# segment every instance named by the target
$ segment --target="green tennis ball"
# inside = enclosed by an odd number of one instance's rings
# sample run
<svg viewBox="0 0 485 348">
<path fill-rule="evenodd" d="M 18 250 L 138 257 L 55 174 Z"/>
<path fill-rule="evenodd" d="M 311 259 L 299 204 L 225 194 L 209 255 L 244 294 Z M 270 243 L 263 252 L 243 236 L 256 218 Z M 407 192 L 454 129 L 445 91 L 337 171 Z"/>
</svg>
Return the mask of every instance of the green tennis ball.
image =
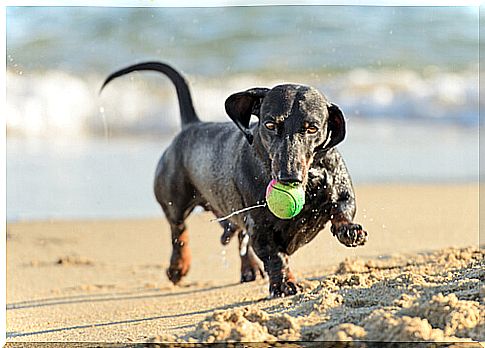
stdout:
<svg viewBox="0 0 485 348">
<path fill-rule="evenodd" d="M 290 219 L 299 214 L 302 209 L 305 202 L 305 192 L 302 185 L 287 185 L 274 180 L 272 180 L 268 185 L 266 191 L 266 200 L 269 210 L 277 217 L 281 219 Z"/>
</svg>

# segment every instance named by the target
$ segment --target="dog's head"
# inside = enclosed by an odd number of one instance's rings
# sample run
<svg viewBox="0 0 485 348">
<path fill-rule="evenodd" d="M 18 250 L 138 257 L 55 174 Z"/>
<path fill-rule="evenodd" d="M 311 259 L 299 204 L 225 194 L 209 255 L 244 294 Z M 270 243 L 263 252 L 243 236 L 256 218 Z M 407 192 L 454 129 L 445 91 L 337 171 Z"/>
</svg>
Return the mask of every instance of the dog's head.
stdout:
<svg viewBox="0 0 485 348">
<path fill-rule="evenodd" d="M 291 84 L 283 84 L 270 89 L 266 88 L 254 88 L 231 95 L 226 101 L 225 105 L 227 113 L 246 137 L 249 143 L 263 148 L 271 161 L 272 177 L 282 182 L 289 183 L 306 183 L 308 170 L 316 153 L 326 151 L 341 142 L 345 136 L 345 123 L 343 114 L 337 105 L 328 102 L 324 96 L 315 89 L 308 86 Z M 258 126 L 252 130 L 249 126 L 251 115 L 256 115 L 259 119 Z"/>
</svg>

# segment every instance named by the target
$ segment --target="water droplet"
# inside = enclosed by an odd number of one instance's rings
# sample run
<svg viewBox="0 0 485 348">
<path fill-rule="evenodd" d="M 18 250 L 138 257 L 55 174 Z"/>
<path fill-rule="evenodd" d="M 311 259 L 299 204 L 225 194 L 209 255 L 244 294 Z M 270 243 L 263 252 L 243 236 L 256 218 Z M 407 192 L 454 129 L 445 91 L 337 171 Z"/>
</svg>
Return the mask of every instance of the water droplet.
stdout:
<svg viewBox="0 0 485 348">
<path fill-rule="evenodd" d="M 172 200 L 171 202 L 170 200 L 168 203 L 169 206 L 172 206 L 173 204 Z"/>
<path fill-rule="evenodd" d="M 224 249 L 222 249 L 221 254 L 221 259 L 223 267 L 227 269 L 229 267 L 229 263 L 226 257 L 226 250 Z"/>
</svg>

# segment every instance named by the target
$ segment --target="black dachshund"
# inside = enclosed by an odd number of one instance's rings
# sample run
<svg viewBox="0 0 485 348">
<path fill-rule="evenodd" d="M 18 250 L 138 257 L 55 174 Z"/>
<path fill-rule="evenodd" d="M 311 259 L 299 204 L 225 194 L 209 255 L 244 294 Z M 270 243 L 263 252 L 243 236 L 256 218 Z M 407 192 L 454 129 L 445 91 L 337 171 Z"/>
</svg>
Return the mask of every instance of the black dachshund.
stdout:
<svg viewBox="0 0 485 348">
<path fill-rule="evenodd" d="M 221 222 L 224 230 L 221 240 L 225 245 L 237 231 L 242 250 L 241 282 L 254 280 L 260 269 L 254 254 L 262 261 L 269 278 L 271 296 L 283 296 L 295 294 L 298 290 L 296 281 L 288 266 L 289 255 L 314 238 L 327 222 L 331 221 L 331 230 L 341 243 L 349 247 L 363 245 L 367 239 L 367 232 L 358 224 L 353 223 L 355 212 L 355 199 L 350 177 L 343 160 L 335 146 L 343 140 L 346 133 L 343 112 L 314 88 L 297 84 L 284 84 L 270 88 L 253 88 L 229 96 L 225 103 L 227 113 L 234 123 L 208 123 L 200 121 L 194 109 L 188 85 L 180 74 L 170 66 L 157 62 L 147 62 L 127 67 L 110 75 L 103 84 L 103 88 L 113 79 L 134 71 L 151 70 L 165 74 L 176 85 L 183 128 L 166 150 L 158 163 L 154 184 L 155 195 L 165 214 L 171 228 L 173 250 L 167 275 L 175 285 L 188 273 L 191 260 L 188 233 L 184 221 L 196 206 L 202 206 L 220 218 L 233 212 L 265 201 L 266 186 L 273 178 L 283 183 L 300 183 L 305 189 L 306 202 L 301 212 L 291 219 L 283 220 L 276 217 L 265 207 L 243 212 Z M 260 118 L 257 123 L 250 124 L 251 114 Z"/>
</svg>

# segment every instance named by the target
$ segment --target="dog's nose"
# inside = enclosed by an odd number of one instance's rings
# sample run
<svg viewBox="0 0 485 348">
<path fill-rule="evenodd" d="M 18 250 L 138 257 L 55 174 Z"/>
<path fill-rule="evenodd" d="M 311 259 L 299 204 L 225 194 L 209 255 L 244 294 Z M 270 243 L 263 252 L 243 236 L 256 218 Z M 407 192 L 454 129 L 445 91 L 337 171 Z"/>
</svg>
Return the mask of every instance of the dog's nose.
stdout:
<svg viewBox="0 0 485 348">
<path fill-rule="evenodd" d="M 278 177 L 278 181 L 285 184 L 299 184 L 303 182 L 302 174 L 300 173 L 292 175 L 282 174 L 281 173 Z"/>
</svg>

